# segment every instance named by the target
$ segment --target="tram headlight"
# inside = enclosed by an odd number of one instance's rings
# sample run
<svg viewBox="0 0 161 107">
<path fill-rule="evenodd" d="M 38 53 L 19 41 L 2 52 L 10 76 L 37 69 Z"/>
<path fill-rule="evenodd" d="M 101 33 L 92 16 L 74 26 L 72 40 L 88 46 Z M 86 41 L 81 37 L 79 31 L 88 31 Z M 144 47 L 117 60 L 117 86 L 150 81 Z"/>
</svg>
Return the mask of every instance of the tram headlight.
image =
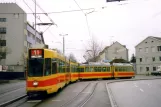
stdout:
<svg viewBox="0 0 161 107">
<path fill-rule="evenodd" d="M 38 86 L 38 82 L 36 81 L 34 81 L 33 84 L 33 86 Z"/>
</svg>

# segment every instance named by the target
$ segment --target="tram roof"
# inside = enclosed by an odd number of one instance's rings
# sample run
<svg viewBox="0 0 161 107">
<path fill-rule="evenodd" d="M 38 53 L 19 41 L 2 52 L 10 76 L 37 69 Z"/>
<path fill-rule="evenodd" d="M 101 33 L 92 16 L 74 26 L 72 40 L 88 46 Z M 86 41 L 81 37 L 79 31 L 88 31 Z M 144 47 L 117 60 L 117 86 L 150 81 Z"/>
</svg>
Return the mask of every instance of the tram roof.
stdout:
<svg viewBox="0 0 161 107">
<path fill-rule="evenodd" d="M 132 66 L 132 64 L 130 63 L 113 63 L 114 66 Z"/>
<path fill-rule="evenodd" d="M 89 62 L 89 64 L 82 64 L 79 66 L 110 66 L 110 63 L 98 62 Z"/>
</svg>

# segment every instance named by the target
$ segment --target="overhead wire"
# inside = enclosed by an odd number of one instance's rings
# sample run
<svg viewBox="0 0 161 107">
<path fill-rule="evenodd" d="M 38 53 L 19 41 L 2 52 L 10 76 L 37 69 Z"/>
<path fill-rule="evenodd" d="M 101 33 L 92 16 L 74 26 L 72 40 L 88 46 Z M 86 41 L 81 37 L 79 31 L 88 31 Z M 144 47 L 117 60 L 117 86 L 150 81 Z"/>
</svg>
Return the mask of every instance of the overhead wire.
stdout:
<svg viewBox="0 0 161 107">
<path fill-rule="evenodd" d="M 48 13 L 46 13 L 44 9 L 37 3 L 36 4 L 40 9 L 49 19 L 52 23 L 52 24 L 57 26 L 57 24 L 49 17 Z M 54 35 L 56 38 L 57 39 L 58 39 L 50 30 L 49 28 L 52 26 L 49 26 L 44 32 L 47 30 L 51 33 L 50 34 Z M 32 1 L 35 3 L 35 1 L 33 0 Z M 60 42 L 62 43 L 61 40 Z"/>
<path fill-rule="evenodd" d="M 57 25 L 49 16 L 48 13 L 45 12 L 38 3 L 37 3 L 33 0 L 31 0 L 35 3 L 36 3 L 36 4 L 40 9 L 43 13 L 44 11 L 44 13 L 49 19 L 53 24 L 54 25 L 58 26 Z"/>
<path fill-rule="evenodd" d="M 23 1 L 27 6 L 30 10 L 31 11 L 33 12 L 33 13 L 32 13 L 34 17 L 36 16 L 33 14 L 35 14 L 34 12 L 31 8 L 27 3 L 27 2 L 24 1 L 26 0 L 23 0 Z M 50 30 L 49 30 L 51 35 L 54 35 L 52 36 L 56 37 L 57 40 L 57 37 L 52 33 L 51 32 Z M 39 18 L 37 19 L 39 19 L 42 24 L 44 22 Z M 49 29 L 49 27 L 44 31 L 43 30 L 43 34 L 47 29 Z M 13 14 L 13 13 L 12 12 L 12 14 Z M 24 13 L 23 12 L 23 14 L 24 14 Z M 36 14 L 37 14 L 37 13 L 36 12 Z"/>
<path fill-rule="evenodd" d="M 90 38 L 91 36 L 90 29 L 88 21 L 87 16 L 83 11 L 79 5 L 76 0 L 74 0 L 75 3 L 79 8 L 84 15 L 85 15 L 87 28 L 88 30 L 88 34 Z"/>
</svg>

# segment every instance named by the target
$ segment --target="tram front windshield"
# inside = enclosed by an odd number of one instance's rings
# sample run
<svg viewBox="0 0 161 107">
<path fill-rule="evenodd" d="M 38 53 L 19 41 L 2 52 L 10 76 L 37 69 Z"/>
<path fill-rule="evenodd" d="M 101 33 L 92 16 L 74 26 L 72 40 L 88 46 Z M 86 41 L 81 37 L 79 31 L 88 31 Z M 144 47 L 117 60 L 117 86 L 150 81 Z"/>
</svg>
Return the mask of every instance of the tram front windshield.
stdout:
<svg viewBox="0 0 161 107">
<path fill-rule="evenodd" d="M 28 71 L 28 76 L 31 77 L 39 77 L 43 76 L 43 68 L 44 60 L 42 57 L 41 59 L 39 58 L 40 59 L 34 58 L 33 59 L 29 59 L 28 66 L 29 64 L 28 68 L 29 66 Z"/>
</svg>

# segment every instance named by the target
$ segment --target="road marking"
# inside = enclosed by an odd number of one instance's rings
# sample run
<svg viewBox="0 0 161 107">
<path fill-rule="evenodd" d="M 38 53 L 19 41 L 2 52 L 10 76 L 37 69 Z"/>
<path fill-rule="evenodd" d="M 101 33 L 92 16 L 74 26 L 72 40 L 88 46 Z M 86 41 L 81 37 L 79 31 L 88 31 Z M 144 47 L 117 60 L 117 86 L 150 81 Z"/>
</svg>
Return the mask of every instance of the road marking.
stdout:
<svg viewBox="0 0 161 107">
<path fill-rule="evenodd" d="M 62 101 L 60 100 L 51 100 L 57 102 Z"/>
<path fill-rule="evenodd" d="M 144 90 L 140 88 L 140 91 L 144 92 Z"/>
<path fill-rule="evenodd" d="M 87 93 L 87 94 L 92 92 L 81 92 L 83 93 Z"/>
<path fill-rule="evenodd" d="M 34 102 L 32 103 L 37 102 L 41 102 L 43 100 L 31 100 L 26 102 Z"/>
<path fill-rule="evenodd" d="M 136 85 L 135 83 L 135 87 L 139 87 Z"/>
</svg>

